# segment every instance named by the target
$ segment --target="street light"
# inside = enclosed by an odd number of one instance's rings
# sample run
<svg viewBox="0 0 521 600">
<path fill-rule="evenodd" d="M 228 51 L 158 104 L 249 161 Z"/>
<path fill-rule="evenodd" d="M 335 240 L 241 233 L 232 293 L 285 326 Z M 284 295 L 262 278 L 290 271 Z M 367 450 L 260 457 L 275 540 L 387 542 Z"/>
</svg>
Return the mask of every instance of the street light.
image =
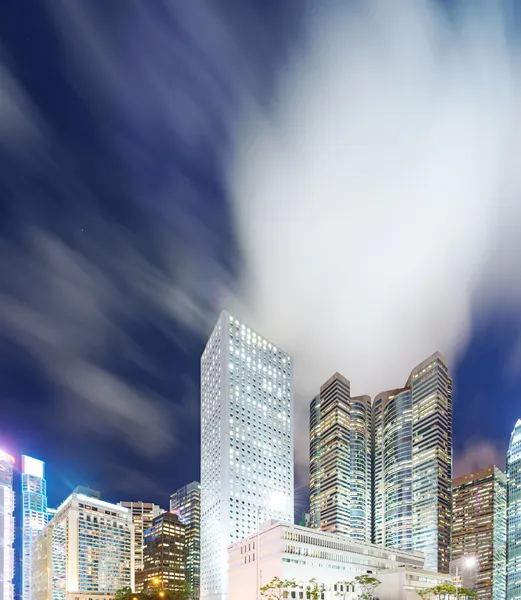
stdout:
<svg viewBox="0 0 521 600">
<path fill-rule="evenodd" d="M 279 491 L 271 491 L 268 495 L 268 500 L 266 506 L 261 508 L 277 511 L 283 511 L 287 505 L 287 496 L 283 493 Z M 261 506 L 257 504 L 257 511 L 256 509 L 257 519 L 256 554 L 256 584 L 257 592 L 256 594 L 257 600 L 260 600 L 260 514 Z"/>
<path fill-rule="evenodd" d="M 474 556 L 468 556 L 463 559 L 462 563 L 465 568 L 469 570 L 474 568 L 478 562 L 477 558 Z M 461 583 L 459 576 L 459 563 L 456 563 L 456 585 L 457 595 L 459 595 L 459 588 L 461 587 Z"/>
</svg>

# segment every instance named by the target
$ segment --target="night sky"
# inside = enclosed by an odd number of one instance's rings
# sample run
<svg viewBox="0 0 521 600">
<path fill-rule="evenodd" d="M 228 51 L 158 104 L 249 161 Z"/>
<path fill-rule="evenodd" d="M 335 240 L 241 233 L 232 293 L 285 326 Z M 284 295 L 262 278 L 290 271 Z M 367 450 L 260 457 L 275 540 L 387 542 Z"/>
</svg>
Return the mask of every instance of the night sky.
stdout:
<svg viewBox="0 0 521 600">
<path fill-rule="evenodd" d="M 153 1 L 3 1 L 0 8 L 0 335 L 0 446 L 14 455 L 28 454 L 46 461 L 49 505 L 57 505 L 79 483 L 100 490 L 105 500 L 148 500 L 167 506 L 170 492 L 199 477 L 199 358 L 229 289 L 239 286 L 246 250 L 240 243 L 225 174 L 231 160 L 244 81 L 253 90 L 259 107 L 268 111 L 284 59 L 299 40 L 304 2 L 289 0 L 214 0 L 212 10 L 199 0 Z M 496 462 L 503 467 L 509 435 L 521 411 L 521 323 L 519 305 L 491 305 L 471 309 L 471 326 L 453 361 L 455 459 L 459 473 Z M 405 382 L 408 371 L 389 383 L 389 389 Z M 299 489 L 306 487 L 305 471 L 299 471 Z"/>
</svg>

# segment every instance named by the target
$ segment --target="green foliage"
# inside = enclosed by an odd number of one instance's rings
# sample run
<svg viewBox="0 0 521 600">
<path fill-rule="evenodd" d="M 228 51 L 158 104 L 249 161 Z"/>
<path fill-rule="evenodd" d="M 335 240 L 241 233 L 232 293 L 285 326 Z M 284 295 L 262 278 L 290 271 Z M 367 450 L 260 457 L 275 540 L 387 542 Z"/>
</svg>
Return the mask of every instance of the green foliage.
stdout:
<svg viewBox="0 0 521 600">
<path fill-rule="evenodd" d="M 472 600 L 476 598 L 477 598 L 477 593 L 475 590 L 471 589 L 464 588 L 460 588 L 458 591 L 458 597 L 462 600 Z"/>
<path fill-rule="evenodd" d="M 267 584 L 260 588 L 261 595 L 265 597 L 268 600 L 281 600 L 289 596 L 288 590 L 298 587 L 297 583 L 293 580 L 282 580 L 276 576 Z"/>
<path fill-rule="evenodd" d="M 307 586 L 306 586 L 309 592 L 309 598 L 312 600 L 320 600 L 321 596 L 322 588 L 316 581 L 315 578 L 311 578 L 308 583 Z"/>
<path fill-rule="evenodd" d="M 428 600 L 433 595 L 440 600 L 448 598 L 450 599 L 465 600 L 473 600 L 478 596 L 475 590 L 463 588 L 458 588 L 451 584 L 441 584 L 428 589 L 420 590 L 416 593 L 424 600 Z"/>
<path fill-rule="evenodd" d="M 360 600 L 371 600 L 377 587 L 382 583 L 378 578 L 367 575 L 360 575 L 354 578 L 353 583 L 361 589 L 361 594 L 358 596 Z"/>
<path fill-rule="evenodd" d="M 114 597 L 114 600 L 188 600 L 189 597 L 186 591 L 181 591 L 163 590 L 155 588 L 148 588 L 144 591 L 139 593 L 134 593 L 130 588 L 126 587 L 117 591 Z"/>
</svg>

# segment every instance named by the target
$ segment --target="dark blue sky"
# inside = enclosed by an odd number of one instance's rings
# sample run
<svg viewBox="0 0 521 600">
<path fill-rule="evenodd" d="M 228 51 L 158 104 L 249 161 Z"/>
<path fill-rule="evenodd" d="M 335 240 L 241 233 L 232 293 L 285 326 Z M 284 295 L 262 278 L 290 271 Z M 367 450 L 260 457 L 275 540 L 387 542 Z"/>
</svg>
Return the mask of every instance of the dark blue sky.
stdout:
<svg viewBox="0 0 521 600">
<path fill-rule="evenodd" d="M 260 105 L 270 106 L 272 85 L 299 30 L 303 3 L 297 0 L 217 1 L 211 14 L 194 0 L 178 0 L 171 11 L 164 2 L 20 2 L 11 0 L 0 6 L 0 99 L 0 273 L 0 445 L 13 454 L 29 454 L 46 461 L 50 505 L 56 505 L 77 484 L 92 485 L 109 500 L 134 499 L 153 500 L 166 507 L 169 492 L 199 477 L 199 361 L 206 335 L 221 307 L 222 290 L 234 285 L 240 275 L 243 256 L 236 232 L 224 176 L 240 102 L 239 85 L 250 78 Z M 521 415 L 521 332 L 519 315 L 490 310 L 476 316 L 468 343 L 454 368 L 454 436 L 456 457 L 464 469 L 502 458 L 512 426 Z M 258 31 L 269 32 L 269 44 L 262 43 Z"/>
</svg>

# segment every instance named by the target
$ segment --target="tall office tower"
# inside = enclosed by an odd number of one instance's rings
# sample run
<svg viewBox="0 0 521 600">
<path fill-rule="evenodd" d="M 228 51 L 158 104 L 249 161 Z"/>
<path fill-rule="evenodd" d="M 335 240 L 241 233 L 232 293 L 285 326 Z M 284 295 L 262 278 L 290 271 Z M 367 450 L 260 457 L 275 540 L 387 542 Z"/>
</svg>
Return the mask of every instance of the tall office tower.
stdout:
<svg viewBox="0 0 521 600">
<path fill-rule="evenodd" d="M 415 550 L 423 552 L 426 557 L 425 565 L 427 569 L 444 573 L 449 572 L 451 533 L 452 489 L 452 380 L 449 375 L 447 362 L 438 352 L 413 369 L 406 387 L 410 387 L 412 392 L 412 454 L 413 458 L 412 481 L 413 505 L 413 542 Z"/>
<path fill-rule="evenodd" d="M 200 482 L 192 482 L 172 494 L 170 500 L 170 512 L 174 513 L 178 515 L 182 523 L 186 525 L 186 578 L 190 597 L 199 598 L 200 582 Z"/>
<path fill-rule="evenodd" d="M 477 570 L 476 588 L 478 600 L 504 600 L 506 591 L 506 540 L 507 480 L 505 474 L 496 467 L 492 466 L 453 480 L 452 559 L 476 562 Z"/>
<path fill-rule="evenodd" d="M 447 573 L 449 569 L 450 532 L 452 501 L 451 483 L 452 471 L 452 383 L 446 361 L 439 353 L 435 353 L 413 369 L 405 387 L 380 394 L 373 402 L 373 475 L 374 479 L 373 528 L 373 541 L 387 546 L 420 551 L 426 555 L 425 569 Z"/>
<path fill-rule="evenodd" d="M 134 532 L 134 559 L 135 581 L 135 591 L 138 592 L 142 591 L 141 578 L 137 576 L 144 566 L 143 559 L 144 537 L 144 532 L 151 527 L 154 519 L 164 512 L 158 505 L 140 501 L 135 502 L 131 501 L 124 501 L 117 504 L 130 510 Z"/>
<path fill-rule="evenodd" d="M 14 508 L 15 498 L 13 488 L 13 472 L 14 458 L 0 449 L 0 600 L 13 600 L 14 596 L 13 582 L 14 574 Z"/>
<path fill-rule="evenodd" d="M 380 393 L 373 402 L 374 438 L 374 484 L 373 542 L 384 546 L 409 551 L 413 551 L 412 524 L 413 520 L 412 505 L 412 394 L 410 389 L 404 388 Z"/>
<path fill-rule="evenodd" d="M 126 587 L 134 588 L 134 558 L 133 527 L 130 511 L 126 508 L 100 500 L 99 493 L 80 486 L 59 506 L 54 517 L 36 539 L 33 546 L 31 588 L 32 600 L 110 600 L 117 590 Z"/>
<path fill-rule="evenodd" d="M 521 418 L 516 424 L 511 436 L 507 457 L 508 498 L 507 513 L 507 592 L 506 596 L 507 600 L 521 600 L 521 594 Z"/>
<path fill-rule="evenodd" d="M 209 339 L 201 359 L 201 599 L 206 600 L 223 600 L 227 593 L 227 546 L 244 538 L 257 528 L 258 523 L 272 518 L 293 523 L 294 465 L 293 456 L 293 361 L 288 355 L 225 311 L 223 311 Z"/>
<path fill-rule="evenodd" d="M 143 569 L 138 575 L 144 590 L 157 588 L 174 592 L 184 593 L 186 589 L 186 543 L 185 539 L 187 526 L 182 524 L 178 516 L 173 513 L 166 512 L 153 519 L 152 527 L 145 531 L 143 558 Z"/>
<path fill-rule="evenodd" d="M 330 379 L 321 386 L 320 392 L 312 401 L 310 407 L 310 508 L 311 526 L 333 533 L 343 533 L 357 539 L 369 541 L 371 537 L 371 401 L 369 396 L 350 397 L 350 381 L 336 372 Z"/>
<path fill-rule="evenodd" d="M 31 600 L 32 545 L 47 523 L 47 506 L 46 483 L 44 476 L 45 463 L 37 459 L 23 455 L 22 460 L 21 487 L 22 493 L 22 600 Z"/>
</svg>

